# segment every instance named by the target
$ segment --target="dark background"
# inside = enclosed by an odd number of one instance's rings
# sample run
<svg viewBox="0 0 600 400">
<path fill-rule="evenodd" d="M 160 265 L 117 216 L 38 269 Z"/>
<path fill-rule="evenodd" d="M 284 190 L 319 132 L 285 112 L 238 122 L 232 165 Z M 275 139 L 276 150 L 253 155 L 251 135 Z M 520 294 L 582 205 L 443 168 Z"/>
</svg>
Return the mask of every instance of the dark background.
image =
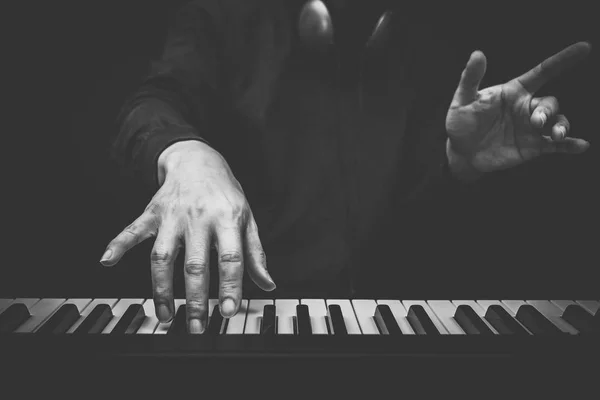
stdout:
<svg viewBox="0 0 600 400">
<path fill-rule="evenodd" d="M 13 23 L 7 38 L 10 43 L 6 49 L 6 98 L 11 104 L 4 123 L 4 231 L 3 270 L 0 279 L 0 296 L 68 297 L 135 296 L 151 297 L 148 265 L 151 242 L 141 245 L 113 269 L 105 269 L 97 263 L 107 243 L 141 212 L 149 198 L 129 182 L 120 181 L 106 161 L 106 148 L 118 107 L 144 74 L 149 60 L 159 54 L 169 13 L 183 1 L 152 1 L 132 0 L 116 2 L 27 2 L 22 9 L 9 14 Z M 462 221 L 459 228 L 433 235 L 439 242 L 431 241 L 431 252 L 440 254 L 438 263 L 431 265 L 430 280 L 436 281 L 436 271 L 446 271 L 439 276 L 449 277 L 453 268 L 466 267 L 453 284 L 455 297 L 574 298 L 598 298 L 597 183 L 598 51 L 593 51 L 587 62 L 547 85 L 539 95 L 556 95 L 570 120 L 573 134 L 591 140 L 592 148 L 579 157 L 551 156 L 505 174 L 486 198 Z M 581 40 L 596 41 L 598 22 L 591 3 L 570 8 L 571 2 L 562 2 L 561 8 L 539 3 L 478 2 L 443 5 L 408 2 L 406 12 L 414 14 L 414 20 L 426 23 L 453 46 L 466 63 L 471 51 L 481 48 L 489 58 L 484 87 L 513 78 L 568 45 Z M 448 256 L 444 249 L 468 243 L 479 250 L 467 257 Z M 415 291 L 423 294 L 421 298 L 443 297 L 445 293 L 432 291 L 430 281 L 415 282 Z"/>
</svg>

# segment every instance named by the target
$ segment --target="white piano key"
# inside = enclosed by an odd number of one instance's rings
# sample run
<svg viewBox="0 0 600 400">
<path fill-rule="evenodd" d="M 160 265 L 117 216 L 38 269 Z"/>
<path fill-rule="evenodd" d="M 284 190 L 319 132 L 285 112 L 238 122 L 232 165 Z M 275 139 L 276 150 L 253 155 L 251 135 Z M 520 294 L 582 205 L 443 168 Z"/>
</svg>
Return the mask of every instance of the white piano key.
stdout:
<svg viewBox="0 0 600 400">
<path fill-rule="evenodd" d="M 31 317 L 15 330 L 16 333 L 32 333 L 50 316 L 54 313 L 65 300 L 66 299 L 42 299 L 30 308 Z"/>
<path fill-rule="evenodd" d="M 120 299 L 112 308 L 113 317 L 107 325 L 102 332 L 103 334 L 107 334 L 111 332 L 120 319 L 130 306 L 134 304 L 142 304 L 145 299 Z"/>
<path fill-rule="evenodd" d="M 595 314 L 598 310 L 600 306 L 600 301 L 588 300 L 579 300 L 576 302 L 584 308 L 584 309 L 593 314 Z"/>
<path fill-rule="evenodd" d="M 351 300 L 351 303 L 354 309 L 356 317 L 358 321 L 362 334 L 368 334 L 379 335 L 380 333 L 375 321 L 374 317 L 377 304 L 375 300 L 366 300 L 358 299 L 356 300 Z"/>
<path fill-rule="evenodd" d="M 85 319 L 94 309 L 98 305 L 102 304 L 106 304 L 112 308 L 116 303 L 119 299 L 93 299 L 80 313 L 80 317 L 75 323 L 66 333 L 73 333 L 81 324 Z"/>
<path fill-rule="evenodd" d="M 407 314 L 407 310 L 406 309 L 399 300 L 377 300 L 377 305 L 387 305 L 390 309 L 396 320 L 403 334 L 415 334 L 414 330 L 406 318 Z"/>
<path fill-rule="evenodd" d="M 174 302 L 174 313 L 173 318 L 170 322 L 164 323 L 159 323 L 156 328 L 154 332 L 154 334 L 166 334 L 168 331 L 171 325 L 180 306 L 185 305 L 186 303 L 186 299 L 175 299 Z"/>
<path fill-rule="evenodd" d="M 557 306 L 546 300 L 527 300 L 527 303 L 532 305 L 542 314 L 548 319 L 555 325 L 564 332 L 572 334 L 579 334 L 578 330 L 573 327 L 566 321 L 561 318 L 563 312 Z"/>
<path fill-rule="evenodd" d="M 350 300 L 333 299 L 331 300 L 326 300 L 327 306 L 335 305 L 339 305 L 342 313 L 347 330 L 348 334 L 361 334 L 361 329 L 358 321 L 355 314 Z"/>
<path fill-rule="evenodd" d="M 564 312 L 569 305 L 577 305 L 577 303 L 575 301 L 571 300 L 551 300 L 552 303 L 557 306 L 560 310 Z"/>
<path fill-rule="evenodd" d="M 515 315 L 511 308 L 510 308 L 499 300 L 476 300 L 477 304 L 483 309 L 484 313 L 486 313 L 489 306 L 494 305 L 499 305 L 503 307 L 510 315 L 514 317 Z"/>
<path fill-rule="evenodd" d="M 249 302 L 244 330 L 243 334 L 260 334 L 260 330 L 262 319 L 264 307 L 266 305 L 274 305 L 274 300 L 256 299 L 250 299 Z"/>
<path fill-rule="evenodd" d="M 326 318 L 327 314 L 327 310 L 325 300 L 317 299 L 302 299 L 300 303 L 308 306 L 311 323 L 312 331 L 313 334 L 328 334 L 327 323 Z"/>
<path fill-rule="evenodd" d="M 516 316 L 518 310 L 521 306 L 526 304 L 527 303 L 523 300 L 502 300 L 502 303 L 508 307 L 513 315 Z"/>
<path fill-rule="evenodd" d="M 14 300 L 15 299 L 6 299 L 2 298 L 4 299 L 0 299 L 0 313 L 5 309 L 9 307 L 10 305 Z"/>
<path fill-rule="evenodd" d="M 219 305 L 219 300 L 217 299 L 209 299 L 209 307 L 208 311 L 209 317 L 211 316 L 214 309 L 214 307 Z M 219 311 L 220 313 L 220 308 Z"/>
<path fill-rule="evenodd" d="M 296 316 L 296 307 L 299 303 L 299 301 L 294 299 L 276 299 L 275 302 L 277 321 L 277 334 L 294 334 L 294 320 Z"/>
<path fill-rule="evenodd" d="M 243 299 L 238 310 L 237 314 L 230 318 L 227 323 L 226 334 L 243 334 L 244 332 L 246 317 L 248 309 L 248 299 Z"/>
<path fill-rule="evenodd" d="M 142 323 L 136 334 L 153 334 L 156 329 L 159 323 L 159 321 L 155 313 L 155 307 L 153 299 L 146 299 L 143 304 L 144 312 L 146 317 Z"/>
<path fill-rule="evenodd" d="M 20 303 L 25 305 L 30 311 L 34 305 L 40 301 L 40 299 L 38 298 L 16 298 L 11 305 Z"/>
<path fill-rule="evenodd" d="M 455 305 L 450 301 L 446 300 L 428 300 L 428 304 L 447 330 L 449 334 L 458 335 L 464 335 L 465 333 L 458 323 L 454 318 L 455 313 L 456 309 Z"/>
<path fill-rule="evenodd" d="M 401 302 L 408 312 L 408 311 L 412 305 L 418 305 L 422 306 L 425 311 L 436 327 L 441 334 L 448 334 L 447 330 L 442 323 L 429 306 L 426 301 L 420 300 L 405 300 Z"/>
<path fill-rule="evenodd" d="M 487 308 L 484 310 L 476 301 L 472 300 L 453 300 L 452 303 L 457 307 L 461 305 L 465 305 L 471 307 L 475 312 L 484 322 L 490 329 L 494 334 L 498 334 L 495 328 L 485 319 L 485 315 Z"/>
<path fill-rule="evenodd" d="M 70 298 L 72 299 L 68 299 L 60 306 L 67 304 L 74 304 L 78 310 L 80 314 L 81 314 L 86 307 L 91 303 L 93 299 L 89 298 Z"/>
</svg>

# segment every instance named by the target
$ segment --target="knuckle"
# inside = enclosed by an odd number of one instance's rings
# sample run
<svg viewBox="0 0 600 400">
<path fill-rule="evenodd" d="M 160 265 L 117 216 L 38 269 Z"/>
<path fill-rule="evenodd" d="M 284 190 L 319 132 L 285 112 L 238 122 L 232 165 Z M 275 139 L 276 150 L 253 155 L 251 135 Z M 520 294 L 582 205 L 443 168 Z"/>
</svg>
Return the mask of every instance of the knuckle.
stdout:
<svg viewBox="0 0 600 400">
<path fill-rule="evenodd" d="M 230 275 L 222 278 L 220 284 L 222 291 L 226 293 L 237 293 L 241 287 L 241 276 L 234 275 Z"/>
<path fill-rule="evenodd" d="M 241 252 L 237 251 L 225 251 L 220 254 L 219 255 L 219 262 L 223 264 L 233 264 L 240 263 L 244 260 L 243 259 Z"/>
<path fill-rule="evenodd" d="M 154 200 L 153 199 L 146 207 L 144 211 L 146 213 L 152 216 L 156 216 L 159 215 L 162 208 L 162 206 L 158 201 Z"/>
<path fill-rule="evenodd" d="M 155 285 L 154 288 L 154 298 L 159 302 L 162 304 L 166 303 L 172 296 L 173 293 L 170 287 L 163 285 Z"/>
<path fill-rule="evenodd" d="M 243 217 L 245 216 L 248 209 L 245 202 L 237 201 L 229 204 L 216 207 L 215 212 L 216 216 L 220 219 L 222 219 L 236 223 L 237 226 L 243 221 Z"/>
<path fill-rule="evenodd" d="M 173 254 L 171 251 L 164 249 L 153 249 L 150 256 L 152 264 L 153 263 L 160 264 L 164 264 L 169 262 L 172 260 Z"/>
<path fill-rule="evenodd" d="M 188 299 L 186 302 L 186 310 L 189 317 L 190 318 L 194 319 L 198 318 L 202 318 L 208 311 L 207 306 L 205 301 L 201 299 Z"/>
<path fill-rule="evenodd" d="M 206 260 L 193 259 L 185 261 L 184 270 L 187 275 L 194 276 L 201 276 L 207 273 L 209 268 L 208 263 Z"/>
<path fill-rule="evenodd" d="M 200 218 L 205 214 L 206 208 L 204 202 L 199 200 L 195 204 L 187 206 L 185 209 L 186 216 L 191 220 L 195 220 Z"/>
</svg>

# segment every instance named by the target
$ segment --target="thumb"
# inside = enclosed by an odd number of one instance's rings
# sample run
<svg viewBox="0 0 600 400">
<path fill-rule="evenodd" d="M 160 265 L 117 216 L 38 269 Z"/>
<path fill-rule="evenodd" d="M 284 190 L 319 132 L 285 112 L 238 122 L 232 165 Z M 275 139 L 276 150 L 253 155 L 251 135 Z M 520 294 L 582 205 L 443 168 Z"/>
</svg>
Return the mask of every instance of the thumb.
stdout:
<svg viewBox="0 0 600 400">
<path fill-rule="evenodd" d="M 487 63 L 485 55 L 480 51 L 477 50 L 472 53 L 463 72 L 457 89 L 454 98 L 454 103 L 458 105 L 467 105 L 474 101 L 477 97 L 480 83 L 484 76 L 486 71 Z"/>
</svg>

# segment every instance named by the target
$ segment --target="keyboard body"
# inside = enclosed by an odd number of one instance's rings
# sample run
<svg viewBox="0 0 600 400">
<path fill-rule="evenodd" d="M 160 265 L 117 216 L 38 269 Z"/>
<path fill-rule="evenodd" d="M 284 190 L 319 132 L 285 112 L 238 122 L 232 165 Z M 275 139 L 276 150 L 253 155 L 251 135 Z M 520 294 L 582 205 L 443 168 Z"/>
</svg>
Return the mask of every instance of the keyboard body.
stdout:
<svg viewBox="0 0 600 400">
<path fill-rule="evenodd" d="M 152 299 L 3 299 L 0 321 L 10 306 L 20 303 L 26 306 L 31 316 L 13 331 L 0 334 L 0 354 L 14 366 L 53 365 L 58 360 L 72 366 L 123 368 L 133 370 L 162 368 L 166 365 L 191 365 L 194 370 L 214 371 L 219 368 L 248 371 L 252 366 L 262 365 L 272 374 L 286 364 L 286 360 L 294 360 L 287 370 L 320 371 L 341 370 L 389 372 L 382 366 L 394 363 L 394 371 L 429 371 L 454 369 L 458 365 L 476 372 L 484 368 L 510 368 L 514 371 L 529 366 L 553 368 L 557 365 L 597 365 L 600 358 L 600 334 L 583 334 L 561 318 L 568 305 L 574 305 L 593 316 L 600 307 L 600 300 L 436 300 L 310 299 L 246 300 L 235 318 L 223 323 L 219 333 L 209 333 L 212 312 L 218 310 L 218 302 L 212 298 L 208 331 L 200 335 L 172 332 L 172 325 L 177 323 L 177 317 L 170 323 L 162 324 L 155 318 Z M 500 306 L 516 320 L 520 307 L 531 306 L 555 326 L 560 334 L 531 333 L 520 335 L 499 333 L 486 318 L 491 305 Z M 62 307 L 69 304 L 76 304 L 80 316 L 64 334 L 41 334 L 42 329 Z M 111 332 L 132 304 L 140 304 L 144 311 L 144 321 L 136 333 L 115 335 Z M 493 334 L 469 334 L 464 330 L 456 313 L 461 305 L 475 311 Z M 98 306 L 104 304 L 112 311 L 98 334 L 76 334 L 77 326 L 82 326 Z M 399 334 L 386 333 L 377 317 L 378 306 L 387 305 L 399 328 Z M 418 333 L 417 325 L 410 317 L 419 306 L 439 333 L 434 334 Z M 312 325 L 310 334 L 299 335 L 296 305 L 307 305 Z M 276 329 L 268 334 L 263 333 L 265 305 L 274 305 Z M 334 332 L 333 314 L 329 312 L 337 304 L 347 332 L 342 334 Z M 176 300 L 176 307 L 185 307 L 185 300 Z"/>
</svg>

